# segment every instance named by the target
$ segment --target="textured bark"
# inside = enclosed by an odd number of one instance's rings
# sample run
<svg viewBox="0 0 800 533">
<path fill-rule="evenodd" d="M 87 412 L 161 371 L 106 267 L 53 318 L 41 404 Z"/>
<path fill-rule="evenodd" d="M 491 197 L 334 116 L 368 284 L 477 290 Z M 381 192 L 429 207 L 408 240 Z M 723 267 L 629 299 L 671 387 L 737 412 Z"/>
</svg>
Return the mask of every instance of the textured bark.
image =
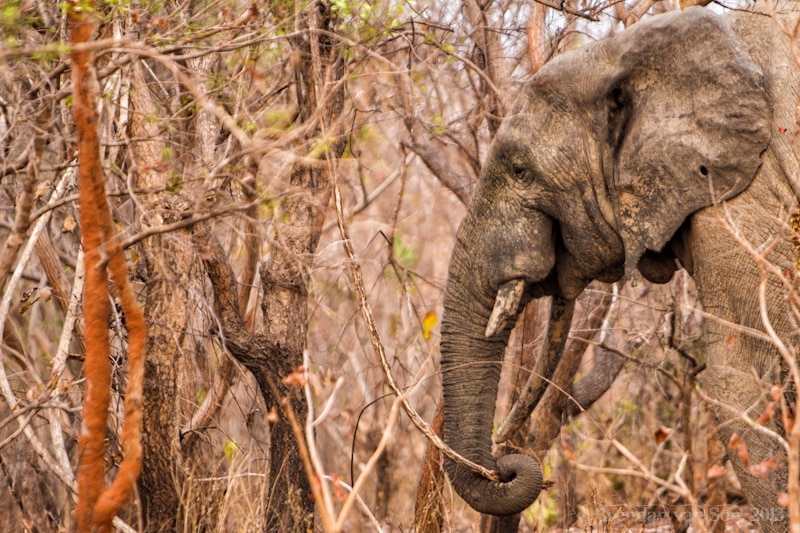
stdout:
<svg viewBox="0 0 800 533">
<path fill-rule="evenodd" d="M 308 261 L 316 251 L 330 194 L 331 171 L 344 146 L 343 140 L 334 136 L 324 156 L 327 165 L 296 164 L 291 173 L 288 186 L 295 192 L 282 203 L 273 220 L 274 245 L 268 258 L 261 266 L 262 310 L 264 321 L 258 333 L 250 334 L 240 311 L 244 304 L 239 302 L 235 280 L 221 250 L 210 235 L 198 230 L 195 239 L 215 291 L 215 309 L 222 325 L 226 347 L 256 378 L 268 410 L 273 407 L 290 408 L 297 419 L 305 420 L 308 410 L 305 399 L 297 388 L 283 384 L 281 380 L 303 365 L 308 319 Z M 343 94 L 339 88 L 331 91 L 330 86 L 342 77 L 343 63 L 329 36 L 311 31 L 307 36 L 289 39 L 299 59 L 295 64 L 295 86 L 298 109 L 297 122 L 307 127 L 304 146 L 298 147 L 305 151 L 324 134 L 329 137 L 343 107 Z M 287 418 L 283 415 L 270 427 L 270 485 L 272 489 L 266 527 L 267 531 L 300 531 L 313 529 L 313 501 L 308 477 L 303 464 L 300 448 Z M 326 4 L 319 4 L 317 10 L 302 14 L 301 24 L 330 32 L 334 20 Z"/>
<path fill-rule="evenodd" d="M 22 189 L 18 196 L 15 208 L 15 219 L 14 226 L 0 253 L 0 289 L 4 287 L 9 274 L 15 262 L 20 248 L 30 225 L 30 218 L 35 198 L 35 188 L 37 179 L 36 166 L 41 158 L 44 143 L 41 135 L 37 135 L 34 144 L 35 156 L 28 161 L 28 167 Z M 43 115 L 49 118 L 49 113 L 40 113 L 37 119 L 38 127 L 46 127 L 47 120 L 43 120 Z"/>
<path fill-rule="evenodd" d="M 182 513 L 180 493 L 186 479 L 179 439 L 180 401 L 186 395 L 185 378 L 186 354 L 194 352 L 193 340 L 185 333 L 196 310 L 189 295 L 192 286 L 200 294 L 199 270 L 191 271 L 195 262 L 188 230 L 183 230 L 152 237 L 142 242 L 142 260 L 146 274 L 145 313 L 151 325 L 147 341 L 149 357 L 146 362 L 144 431 L 147 436 L 144 449 L 145 468 L 140 483 L 142 510 L 146 531 L 173 530 Z M 169 179 L 163 161 L 168 145 L 164 132 L 159 129 L 159 123 L 147 117 L 157 116 L 161 109 L 150 91 L 149 81 L 142 65 L 137 63 L 132 66 L 131 104 L 135 112 L 130 121 L 131 137 L 149 139 L 131 146 L 131 154 L 138 172 L 136 176 L 138 186 L 145 188 L 163 187 Z M 191 205 L 183 196 L 163 193 L 142 199 L 147 210 L 146 221 L 150 227 L 177 221 Z"/>
<path fill-rule="evenodd" d="M 140 483 L 142 512 L 147 531 L 172 530 L 179 515 L 180 501 L 178 490 L 183 480 L 174 427 L 177 417 L 178 373 L 182 360 L 182 353 L 173 346 L 170 326 L 178 326 L 179 331 L 184 330 L 183 313 L 176 315 L 171 304 L 181 300 L 169 282 L 157 274 L 165 274 L 156 258 L 168 259 L 156 242 L 149 240 L 143 244 L 148 280 L 144 313 L 152 323 L 148 337 L 148 352 L 154 355 L 145 362 L 145 377 L 144 432 L 147 436 L 144 448 L 145 467 Z M 156 111 L 138 67 L 135 64 L 131 95 L 132 107 L 138 111 L 131 123 L 132 136 L 152 139 L 148 143 L 133 146 L 133 155 L 139 166 L 145 168 L 158 161 L 165 142 L 156 132 L 157 125 L 142 119 Z M 139 186 L 158 184 L 166 180 L 153 171 L 139 176 Z M 172 324 L 165 323 L 172 316 Z"/>
<path fill-rule="evenodd" d="M 344 148 L 344 140 L 338 136 L 336 124 L 343 107 L 344 94 L 341 87 L 334 88 L 344 74 L 344 62 L 328 32 L 335 31 L 336 18 L 327 3 L 321 2 L 303 12 L 299 24 L 312 30 L 305 36 L 292 37 L 290 42 L 298 59 L 295 63 L 295 87 L 298 110 L 297 122 L 308 127 L 305 136 L 306 152 L 312 143 L 328 142 L 322 158 L 327 164 L 319 165 L 296 164 L 291 173 L 288 186 L 298 192 L 289 197 L 282 205 L 273 220 L 275 244 L 268 258 L 261 266 L 263 337 L 268 343 L 255 353 L 261 356 L 248 366 L 257 378 L 268 409 L 287 399 L 297 419 L 305 420 L 308 410 L 304 397 L 297 388 L 285 385 L 279 380 L 302 365 L 308 322 L 308 276 L 309 262 L 317 248 L 331 191 L 331 172 Z M 267 529 L 271 531 L 297 531 L 313 529 L 313 502 L 309 481 L 302 462 L 300 448 L 286 417 L 281 417 L 271 428 L 270 473 L 272 510 L 269 514 Z M 266 377 L 273 379 L 280 394 L 277 398 L 265 382 Z"/>
<path fill-rule="evenodd" d="M 410 127 L 411 133 L 415 140 L 407 143 L 408 148 L 416 153 L 431 172 L 439 179 L 442 184 L 453 192 L 462 203 L 467 204 L 472 193 L 473 186 L 469 181 L 452 170 L 450 165 L 443 154 L 432 145 L 427 132 L 420 132 L 418 126 L 415 125 Z"/>
<path fill-rule="evenodd" d="M 253 374 L 268 406 L 276 406 L 286 400 L 298 419 L 304 420 L 302 397 L 297 388 L 280 383 L 280 378 L 288 376 L 295 370 L 292 358 L 294 354 L 285 347 L 275 342 L 272 334 L 263 332 L 252 334 L 247 330 L 245 322 L 240 312 L 236 278 L 232 268 L 225 258 L 224 250 L 211 233 L 207 225 L 195 227 L 194 240 L 214 290 L 214 310 L 219 321 L 227 350 Z M 271 426 L 271 484 L 273 491 L 269 496 L 271 505 L 268 511 L 266 529 L 270 531 L 302 531 L 313 529 L 313 502 L 309 483 L 298 446 L 285 415 Z M 278 397 L 272 393 L 275 389 L 279 391 Z"/>
<path fill-rule="evenodd" d="M 505 60 L 505 50 L 500 41 L 500 33 L 493 30 L 492 15 L 489 11 L 492 3 L 482 3 L 475 0 L 464 0 L 463 5 L 469 22 L 473 29 L 472 38 L 476 44 L 476 55 L 473 60 L 484 72 L 493 85 L 492 87 L 485 87 L 483 91 L 488 100 L 487 124 L 493 137 L 499 127 L 505 113 L 506 93 L 506 87 L 509 79 Z M 487 84 L 486 80 L 481 79 L 482 83 Z"/>
</svg>

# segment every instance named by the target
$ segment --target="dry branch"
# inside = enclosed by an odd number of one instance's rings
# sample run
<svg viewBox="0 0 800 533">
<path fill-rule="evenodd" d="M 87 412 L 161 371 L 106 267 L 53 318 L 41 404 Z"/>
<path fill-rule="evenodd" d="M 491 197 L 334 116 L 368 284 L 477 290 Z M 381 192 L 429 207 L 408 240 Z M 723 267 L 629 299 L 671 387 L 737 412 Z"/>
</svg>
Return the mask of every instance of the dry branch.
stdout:
<svg viewBox="0 0 800 533">
<path fill-rule="evenodd" d="M 568 336 L 575 306 L 575 301 L 563 297 L 559 294 L 552 297 L 550 315 L 542 353 L 538 359 L 517 401 L 495 435 L 495 442 L 500 443 L 505 441 L 518 430 L 522 423 L 527 420 L 544 393 L 561 359 Z"/>
<path fill-rule="evenodd" d="M 458 464 L 474 471 L 491 480 L 498 481 L 497 473 L 470 461 L 458 454 L 445 444 L 442 440 L 410 405 L 394 378 L 367 298 L 360 266 L 356 259 L 348 233 L 343 212 L 341 194 L 337 183 L 334 178 L 334 202 L 343 245 L 349 260 L 349 265 L 353 282 L 356 290 L 360 310 L 367 326 L 373 348 L 378 356 L 389 387 L 397 397 L 402 398 L 402 406 L 412 422 L 426 437 L 438 449 L 449 458 Z"/>
</svg>

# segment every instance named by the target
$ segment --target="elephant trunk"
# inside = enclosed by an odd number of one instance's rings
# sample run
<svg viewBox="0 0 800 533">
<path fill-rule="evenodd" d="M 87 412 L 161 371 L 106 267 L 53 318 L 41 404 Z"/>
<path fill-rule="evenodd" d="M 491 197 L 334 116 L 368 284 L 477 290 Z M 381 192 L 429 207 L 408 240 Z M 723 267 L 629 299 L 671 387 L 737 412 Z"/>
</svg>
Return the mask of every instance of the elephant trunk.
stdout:
<svg viewBox="0 0 800 533">
<path fill-rule="evenodd" d="M 451 262 L 448 286 L 445 294 L 441 341 L 444 408 L 444 438 L 446 443 L 462 456 L 489 469 L 497 471 L 500 478 L 499 482 L 487 479 L 469 469 L 446 460 L 447 472 L 454 489 L 471 507 L 482 513 L 496 515 L 511 515 L 522 511 L 534 502 L 541 489 L 542 479 L 541 468 L 533 458 L 523 455 L 505 455 L 496 462 L 492 456 L 492 429 L 502 359 L 516 312 L 499 328 L 486 327 L 499 313 L 492 311 L 498 289 L 497 284 L 482 278 L 475 267 L 475 252 L 460 237 L 456 244 Z"/>
</svg>

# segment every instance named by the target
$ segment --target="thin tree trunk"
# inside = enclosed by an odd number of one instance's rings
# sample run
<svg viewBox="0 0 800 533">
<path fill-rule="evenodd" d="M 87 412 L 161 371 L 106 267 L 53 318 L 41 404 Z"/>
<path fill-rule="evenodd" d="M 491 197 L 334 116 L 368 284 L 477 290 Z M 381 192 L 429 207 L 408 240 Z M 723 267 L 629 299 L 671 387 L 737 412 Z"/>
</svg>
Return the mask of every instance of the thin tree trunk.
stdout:
<svg viewBox="0 0 800 533">
<path fill-rule="evenodd" d="M 280 382 L 286 375 L 302 365 L 308 322 L 308 258 L 313 257 L 319 241 L 330 194 L 331 167 L 344 148 L 344 140 L 335 135 L 336 123 L 343 108 L 343 93 L 340 87 L 333 89 L 343 75 L 343 61 L 329 36 L 316 30 L 335 31 L 335 18 L 327 3 L 322 2 L 301 14 L 301 24 L 310 30 L 306 36 L 289 39 L 296 53 L 295 76 L 299 123 L 312 125 L 306 134 L 307 152 L 313 143 L 328 142 L 323 158 L 329 161 L 328 165 L 314 165 L 296 164 L 291 174 L 289 186 L 300 192 L 291 196 L 273 219 L 275 245 L 269 257 L 261 267 L 263 298 L 264 331 L 274 345 L 281 347 L 282 362 L 272 361 L 271 367 L 282 367 L 282 373 L 274 377 L 282 398 L 276 398 L 260 383 L 268 409 L 277 405 L 284 399 L 288 400 L 298 420 L 305 421 L 309 409 L 299 389 Z M 271 425 L 270 475 L 273 492 L 271 496 L 273 507 L 267 526 L 269 531 L 297 531 L 313 529 L 313 503 L 309 482 L 303 465 L 299 447 L 286 416 Z"/>
<path fill-rule="evenodd" d="M 73 113 L 78 134 L 78 167 L 81 231 L 85 253 L 86 277 L 84 304 L 86 355 L 84 370 L 86 378 L 83 416 L 78 449 L 78 502 L 75 512 L 79 531 L 111 532 L 111 522 L 132 493 L 142 465 L 141 435 L 143 364 L 146 332 L 145 321 L 127 277 L 127 268 L 110 214 L 105 191 L 105 177 L 101 161 L 97 104 L 99 88 L 95 74 L 93 53 L 86 50 L 72 49 L 71 58 L 74 104 Z M 111 392 L 111 378 L 109 330 L 109 273 L 125 315 L 128 334 L 128 381 L 125 394 L 125 418 L 122 437 L 124 456 L 111 487 L 105 488 L 105 441 Z M 76 45 L 89 43 L 96 23 L 93 13 L 73 8 L 69 9 L 70 41 Z"/>
<path fill-rule="evenodd" d="M 147 280 L 145 311 L 150 327 L 147 344 L 149 355 L 145 368 L 144 430 L 148 437 L 144 444 L 145 469 L 140 482 L 140 494 L 146 531 L 174 530 L 182 513 L 181 492 L 186 477 L 179 439 L 180 399 L 184 395 L 185 381 L 183 369 L 187 364 L 187 354 L 194 353 L 194 343 L 188 335 L 190 318 L 194 313 L 190 291 L 200 294 L 199 271 L 192 275 L 192 265 L 195 261 L 188 231 L 184 230 L 152 237 L 142 242 L 142 248 Z M 131 150 L 138 187 L 157 188 L 167 186 L 169 174 L 163 158 L 169 152 L 166 135 L 152 118 L 163 111 L 151 94 L 145 71 L 140 63 L 132 65 L 131 105 L 135 111 L 131 117 L 131 137 L 146 138 L 149 142 L 132 144 Z M 176 221 L 191 204 L 180 195 L 164 193 L 142 198 L 146 213 L 143 218 L 150 227 Z M 181 199 L 185 205 L 177 204 Z"/>
</svg>

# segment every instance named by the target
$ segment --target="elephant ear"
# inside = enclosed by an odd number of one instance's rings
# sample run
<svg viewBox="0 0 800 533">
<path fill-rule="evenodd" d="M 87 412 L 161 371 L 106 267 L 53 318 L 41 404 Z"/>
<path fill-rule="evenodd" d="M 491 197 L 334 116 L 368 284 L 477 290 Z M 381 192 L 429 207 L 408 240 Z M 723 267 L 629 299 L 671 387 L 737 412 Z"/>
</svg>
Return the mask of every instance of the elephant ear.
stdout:
<svg viewBox="0 0 800 533">
<path fill-rule="evenodd" d="M 661 15 L 642 22 L 599 45 L 604 62 L 605 96 L 602 105 L 606 121 L 601 120 L 608 143 L 603 166 L 614 170 L 605 176 L 617 219 L 618 230 L 625 246 L 625 270 L 630 275 L 646 250 L 660 251 L 689 215 L 702 208 L 732 197 L 749 187 L 760 165 L 760 156 L 769 143 L 771 114 L 760 70 L 753 64 L 723 19 L 702 8 L 690 8 L 685 11 Z"/>
</svg>

